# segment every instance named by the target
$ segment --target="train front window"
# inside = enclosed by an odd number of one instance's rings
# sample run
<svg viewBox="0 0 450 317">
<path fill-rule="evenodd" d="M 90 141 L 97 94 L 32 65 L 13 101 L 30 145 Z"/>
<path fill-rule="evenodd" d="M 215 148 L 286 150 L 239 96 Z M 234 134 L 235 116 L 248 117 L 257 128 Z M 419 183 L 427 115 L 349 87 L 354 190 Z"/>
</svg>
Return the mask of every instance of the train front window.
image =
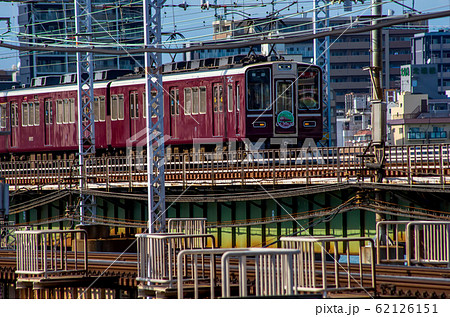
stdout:
<svg viewBox="0 0 450 317">
<path fill-rule="evenodd" d="M 292 113 L 293 109 L 293 88 L 292 81 L 290 80 L 278 80 L 276 83 L 276 90 L 277 94 L 276 105 L 276 110 L 277 114 L 283 111 L 288 111 Z"/>
<path fill-rule="evenodd" d="M 247 110 L 263 110 L 270 109 L 271 105 L 270 98 L 270 68 L 262 68 L 260 69 L 252 69 L 247 72 Z"/>
<path fill-rule="evenodd" d="M 320 100 L 319 96 L 320 88 L 320 72 L 318 69 L 310 67 L 299 67 L 298 70 L 298 110 L 316 110 L 320 108 Z"/>
</svg>

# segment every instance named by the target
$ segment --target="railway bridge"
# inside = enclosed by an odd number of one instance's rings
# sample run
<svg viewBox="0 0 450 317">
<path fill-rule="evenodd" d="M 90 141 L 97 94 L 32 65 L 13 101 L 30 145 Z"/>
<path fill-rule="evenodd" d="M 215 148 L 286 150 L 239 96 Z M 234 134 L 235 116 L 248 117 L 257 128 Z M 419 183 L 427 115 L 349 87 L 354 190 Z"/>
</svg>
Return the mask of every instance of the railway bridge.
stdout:
<svg viewBox="0 0 450 317">
<path fill-rule="evenodd" d="M 246 151 L 223 151 L 206 153 L 202 152 L 167 154 L 165 160 L 165 180 L 168 187 L 237 186 L 271 185 L 275 186 L 291 185 L 334 184 L 362 182 L 374 182 L 372 164 L 375 155 L 370 147 L 303 148 L 298 149 L 281 149 Z M 86 178 L 86 188 L 110 190 L 117 188 L 125 188 L 130 191 L 138 187 L 147 186 L 147 155 L 131 155 L 126 156 L 100 157 L 86 159 L 82 169 L 78 168 L 77 161 L 64 159 L 52 160 L 36 160 L 20 161 L 16 160 L 0 162 L 1 175 L 14 191 L 22 189 L 45 190 L 77 189 L 80 177 Z M 392 184 L 441 184 L 444 188 L 450 177 L 450 144 L 398 146 L 386 147 L 383 160 L 384 182 Z"/>
<path fill-rule="evenodd" d="M 441 222 L 449 221 L 450 144 L 431 145 L 386 147 L 383 162 L 384 179 L 382 183 L 375 182 L 373 165 L 374 155 L 370 149 L 362 147 L 285 149 L 250 151 L 226 151 L 210 153 L 174 153 L 166 156 L 167 218 L 202 218 L 204 222 L 202 234 L 211 236 L 215 241 L 203 244 L 218 247 L 221 251 L 191 251 L 190 257 L 202 261 L 214 256 L 223 257 L 227 250 L 255 252 L 262 248 L 284 248 L 283 236 L 341 237 L 337 249 L 342 257 L 362 259 L 360 247 L 371 245 L 370 240 L 378 236 L 374 213 L 383 213 L 387 221 L 402 222 L 426 221 Z M 49 230 L 71 231 L 79 221 L 76 211 L 80 191 L 96 197 L 97 217 L 85 218 L 85 223 L 100 229 L 94 234 L 88 233 L 87 240 L 89 252 L 114 252 L 139 253 L 135 235 L 143 235 L 141 243 L 151 243 L 147 239 L 164 239 L 146 236 L 147 221 L 146 156 L 131 155 L 120 157 L 102 157 L 86 159 L 83 166 L 84 176 L 79 175 L 80 169 L 73 160 L 57 160 L 9 161 L 0 163 L 5 183 L 9 184 L 11 202 L 7 220 L 2 223 L 3 245 L 7 248 L 16 242 L 13 232 L 22 229 L 34 229 L 35 234 L 45 234 Z M 149 276 L 139 278 L 134 272 L 139 260 L 123 260 L 124 269 L 109 276 L 104 288 L 95 290 L 97 296 L 154 296 L 159 289 L 138 289 L 139 283 L 153 278 Z M 411 286 L 401 288 L 386 282 L 368 287 L 377 293 L 425 297 L 447 297 L 448 280 L 439 280 L 444 290 L 439 293 L 430 292 L 431 288 L 418 290 Z M 55 289 L 49 293 L 30 293 L 34 282 L 24 279 L 20 284 L 26 292 L 21 297 L 76 297 L 83 293 L 79 288 Z M 406 229 L 390 228 L 388 238 L 404 248 Z M 213 293 L 206 295 L 205 287 L 190 294 L 195 278 L 183 286 L 191 290 L 177 296 L 213 296 L 220 293 L 215 284 Z M 94 270 L 75 283 L 79 287 L 86 287 L 98 277 L 99 271 Z M 6 281 L 15 280 L 20 275 L 2 266 L 8 273 L 1 278 Z M 174 279 L 163 293 L 170 297 L 177 293 Z M 371 283 L 370 266 L 365 266 L 362 279 Z M 106 265 L 101 256 L 92 260 L 95 265 Z M 235 285 L 228 290 L 222 294 L 238 294 Z M 298 256 L 287 252 L 271 256 L 293 257 Z M 432 283 L 426 274 L 448 274 L 447 273 L 424 273 L 425 283 Z M 79 177 L 85 177 L 84 188 L 79 188 Z M 349 243 L 345 248 L 346 239 L 367 239 Z M 226 256 L 232 261 L 239 261 L 236 254 Z M 335 242 L 322 240 L 327 249 Z M 440 250 L 447 250 L 448 244 L 440 243 Z M 182 245 L 195 245 L 200 242 L 195 240 Z M 252 263 L 246 263 L 253 277 Z M 403 286 L 408 283 L 407 278 L 400 278 Z M 325 267 L 318 264 L 318 271 L 324 271 Z M 210 274 L 211 265 L 202 273 Z M 445 234 L 445 229 L 441 229 L 440 240 Z M 36 289 L 49 289 L 43 284 Z M 393 254 L 404 252 L 396 248 Z M 390 279 L 379 276 L 378 281 Z M 251 292 L 257 292 L 253 284 Z M 172 271 L 177 269 L 174 261 Z M 231 267 L 238 265 L 222 263 Z M 376 190 L 382 195 L 373 195 Z M 349 266 L 357 265 L 348 261 Z"/>
</svg>

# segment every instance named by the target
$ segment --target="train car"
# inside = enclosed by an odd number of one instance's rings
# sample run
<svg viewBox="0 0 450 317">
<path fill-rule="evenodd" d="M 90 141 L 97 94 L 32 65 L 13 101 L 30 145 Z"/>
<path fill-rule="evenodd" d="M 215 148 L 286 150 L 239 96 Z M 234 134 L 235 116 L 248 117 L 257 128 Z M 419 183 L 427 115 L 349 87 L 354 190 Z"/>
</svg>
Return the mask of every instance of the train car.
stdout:
<svg viewBox="0 0 450 317">
<path fill-rule="evenodd" d="M 266 147 L 281 143 L 273 139 L 288 139 L 293 146 L 300 145 L 307 137 L 318 141 L 322 136 L 321 78 L 322 74 L 320 68 L 314 65 L 292 61 L 272 60 L 262 57 L 250 59 L 243 56 L 198 60 L 168 64 L 163 67 L 164 111 L 164 132 L 167 144 L 175 148 L 191 148 L 195 142 L 212 146 L 234 141 L 240 146 L 263 139 Z M 74 153 L 78 150 L 77 135 L 77 95 L 76 74 L 61 75 L 58 83 L 50 76 L 33 79 L 31 87 L 12 89 L 0 92 L 1 129 L 4 133 L 0 142 L 0 152 L 6 155 L 13 154 L 25 156 L 47 153 Z M 145 79 L 142 74 L 125 71 L 101 71 L 95 73 L 94 93 L 95 97 L 94 104 L 96 148 L 99 154 L 107 152 L 119 153 L 145 137 L 146 112 L 145 101 Z"/>
</svg>

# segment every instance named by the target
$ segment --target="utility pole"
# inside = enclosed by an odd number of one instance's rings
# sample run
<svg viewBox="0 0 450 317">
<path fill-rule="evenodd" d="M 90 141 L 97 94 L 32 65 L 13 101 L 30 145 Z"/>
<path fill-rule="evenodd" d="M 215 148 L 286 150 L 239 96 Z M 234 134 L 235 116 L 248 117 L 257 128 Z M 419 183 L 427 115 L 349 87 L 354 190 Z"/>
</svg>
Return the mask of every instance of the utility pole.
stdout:
<svg viewBox="0 0 450 317">
<path fill-rule="evenodd" d="M 77 81 L 78 87 L 77 91 L 78 111 L 78 119 L 79 169 L 80 181 L 79 179 L 80 197 L 80 223 L 84 224 L 86 216 L 96 217 L 96 212 L 95 197 L 92 195 L 83 194 L 82 190 L 86 188 L 86 171 L 84 167 L 85 158 L 95 154 L 95 139 L 94 116 L 94 109 L 93 105 L 94 99 L 93 74 L 94 63 L 92 53 L 86 53 L 76 52 L 77 64 Z M 75 14 L 76 38 L 77 46 L 83 43 L 92 43 L 92 33 L 91 0 L 74 0 Z"/>
<path fill-rule="evenodd" d="M 147 138 L 147 166 L 148 188 L 148 222 L 149 233 L 165 232 L 165 206 L 164 151 L 163 107 L 163 90 L 162 73 L 161 69 L 162 65 L 162 53 L 148 52 L 145 55 L 146 98 L 147 116 L 146 120 Z M 144 20 L 144 44 L 146 48 L 153 48 L 160 47 L 161 43 L 161 9 L 166 0 L 143 0 Z"/>
</svg>

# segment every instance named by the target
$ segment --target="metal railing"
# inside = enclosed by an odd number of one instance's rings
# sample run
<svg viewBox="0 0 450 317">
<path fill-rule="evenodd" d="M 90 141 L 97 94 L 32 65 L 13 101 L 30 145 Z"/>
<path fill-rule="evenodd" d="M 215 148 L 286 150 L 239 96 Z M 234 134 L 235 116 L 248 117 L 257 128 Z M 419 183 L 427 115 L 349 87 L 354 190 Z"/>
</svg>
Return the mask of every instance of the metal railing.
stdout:
<svg viewBox="0 0 450 317">
<path fill-rule="evenodd" d="M 181 299 L 184 297 L 184 291 L 185 287 L 189 286 L 193 287 L 195 299 L 199 298 L 199 291 L 200 287 L 209 287 L 209 298 L 214 299 L 216 290 L 215 290 L 218 285 L 216 282 L 216 275 L 218 262 L 220 263 L 220 259 L 217 261 L 216 257 L 220 256 L 229 251 L 247 251 L 252 250 L 246 248 L 242 249 L 238 248 L 225 248 L 221 249 L 185 250 L 179 252 L 177 262 L 178 278 L 177 282 L 178 294 L 178 298 Z M 209 275 L 207 270 L 199 270 L 198 268 L 204 268 L 205 260 L 209 269 Z"/>
<path fill-rule="evenodd" d="M 188 235 L 197 234 L 206 234 L 206 222 L 207 218 L 167 218 L 167 227 L 168 233 L 183 233 Z"/>
<path fill-rule="evenodd" d="M 315 148 L 279 149 L 251 151 L 226 151 L 211 153 L 200 153 L 166 154 L 165 181 L 178 185 L 186 186 L 194 184 L 217 185 L 224 181 L 240 185 L 260 182 L 263 180 L 275 183 L 283 180 L 297 178 L 308 184 L 314 178 L 325 178 L 339 182 L 351 177 L 359 179 L 370 174 L 364 171 L 364 161 L 370 160 L 373 153 L 365 147 L 338 147 L 333 148 Z M 441 184 L 446 184 L 446 173 L 450 168 L 450 144 L 429 144 L 424 145 L 397 146 L 385 147 L 385 167 L 387 171 L 387 177 L 405 177 L 410 184 L 415 177 L 435 175 Z M 17 188 L 24 185 L 47 186 L 52 185 L 61 188 L 67 186 L 77 186 L 80 175 L 75 160 L 36 160 L 32 161 L 20 161 L 0 162 L 0 167 L 7 183 Z M 104 184 L 108 190 L 113 183 L 122 183 L 132 187 L 137 185 L 144 186 L 147 180 L 146 167 L 146 156 L 115 156 L 113 157 L 101 157 L 86 159 L 83 168 L 86 183 Z"/>
<path fill-rule="evenodd" d="M 255 248 L 248 251 L 229 251 L 224 253 L 221 260 L 222 276 L 222 297 L 226 298 L 231 296 L 231 266 L 230 259 L 238 259 L 238 290 L 239 297 L 258 296 L 283 296 L 294 295 L 295 290 L 294 285 L 294 257 L 301 252 L 297 250 Z M 254 291 L 250 295 L 248 282 L 249 278 L 248 272 L 251 268 L 255 275 L 255 280 L 253 285 Z"/>
<path fill-rule="evenodd" d="M 407 224 L 406 231 L 407 240 L 406 241 L 407 265 L 417 264 L 442 264 L 450 267 L 450 221 L 412 221 Z"/>
<path fill-rule="evenodd" d="M 405 264 L 406 244 L 407 239 L 406 234 L 406 227 L 409 221 L 379 221 L 376 225 L 376 254 L 377 264 Z"/>
<path fill-rule="evenodd" d="M 138 272 L 137 281 L 143 282 L 150 288 L 153 286 L 174 287 L 177 282 L 177 257 L 179 253 L 184 250 L 199 249 L 209 249 L 215 247 L 215 239 L 213 235 L 206 234 L 194 235 L 188 235 L 177 233 L 166 233 L 162 234 L 140 234 L 136 235 L 137 239 L 138 259 Z"/>
<path fill-rule="evenodd" d="M 78 275 L 82 275 L 86 274 L 88 269 L 87 252 L 87 232 L 84 230 L 33 230 L 29 231 L 15 231 L 17 248 L 16 255 L 17 268 L 16 273 L 19 279 L 30 277 L 41 278 L 51 278 L 49 277 L 71 274 Z M 79 251 L 79 244 L 83 245 Z"/>
<path fill-rule="evenodd" d="M 328 236 L 318 237 L 297 236 L 295 237 L 282 237 L 281 239 L 283 248 L 295 249 L 300 250 L 300 255 L 295 259 L 294 266 L 295 279 L 294 280 L 294 285 L 297 291 L 308 292 L 322 292 L 325 298 L 328 292 L 343 291 L 353 291 L 362 290 L 366 291 L 375 290 L 376 286 L 375 249 L 373 240 L 370 238 L 359 237 L 349 238 L 337 238 Z M 369 254 L 366 258 L 372 259 L 368 267 L 363 265 L 363 256 L 364 248 L 368 250 Z M 351 244 L 356 244 L 358 251 L 357 260 L 353 261 L 354 258 L 350 252 Z M 369 244 L 364 246 L 364 241 Z"/>
<path fill-rule="evenodd" d="M 450 221 L 382 221 L 377 223 L 376 227 L 377 245 L 377 263 L 400 264 L 404 265 L 423 264 L 445 265 L 450 267 Z"/>
</svg>

